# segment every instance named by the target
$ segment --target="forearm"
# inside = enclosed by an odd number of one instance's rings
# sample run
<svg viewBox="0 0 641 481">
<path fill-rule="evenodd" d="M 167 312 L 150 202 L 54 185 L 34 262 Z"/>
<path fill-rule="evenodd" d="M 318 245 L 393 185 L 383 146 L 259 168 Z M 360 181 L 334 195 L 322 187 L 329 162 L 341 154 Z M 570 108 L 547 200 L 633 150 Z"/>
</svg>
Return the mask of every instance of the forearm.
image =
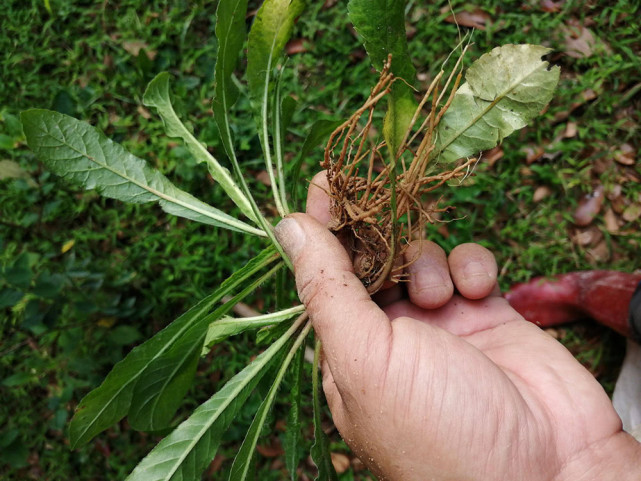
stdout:
<svg viewBox="0 0 641 481">
<path fill-rule="evenodd" d="M 620 432 L 610 438 L 593 444 L 566 462 L 561 471 L 554 477 L 552 481 L 636 481 L 641 480 L 641 444 L 628 434 L 624 432 Z"/>
</svg>

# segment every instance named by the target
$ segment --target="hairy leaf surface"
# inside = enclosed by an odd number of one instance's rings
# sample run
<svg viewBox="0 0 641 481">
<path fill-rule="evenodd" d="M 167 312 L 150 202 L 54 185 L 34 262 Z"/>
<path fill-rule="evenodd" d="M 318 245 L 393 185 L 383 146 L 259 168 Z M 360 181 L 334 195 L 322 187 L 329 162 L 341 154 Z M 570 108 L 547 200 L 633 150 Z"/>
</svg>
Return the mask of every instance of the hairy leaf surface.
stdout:
<svg viewBox="0 0 641 481">
<path fill-rule="evenodd" d="M 194 411 L 192 415 L 159 443 L 138 465 L 126 480 L 131 481 L 179 481 L 200 479 L 201 473 L 215 456 L 222 435 L 229 426 L 252 391 L 294 333 L 295 329 L 292 328 L 260 355 L 213 396 Z"/>
<path fill-rule="evenodd" d="M 121 146 L 113 142 L 89 124 L 57 112 L 38 109 L 33 109 L 21 113 L 24 132 L 29 146 L 51 171 L 67 179 L 81 184 L 87 189 L 96 189 L 104 196 L 132 203 L 158 202 L 166 212 L 203 223 L 263 236 L 263 232 L 199 200 L 178 188 L 158 171 L 148 166 L 145 161 L 132 155 Z"/>
<path fill-rule="evenodd" d="M 146 342 L 132 350 L 123 360 L 116 364 L 101 385 L 82 399 L 70 424 L 69 432 L 72 448 L 86 443 L 96 435 L 127 415 L 130 409 L 135 384 L 148 366 L 165 352 L 193 326 L 203 321 L 212 307 L 224 296 L 236 288 L 260 270 L 275 261 L 278 257 L 273 248 L 268 248 L 223 283 L 219 289 L 202 300 L 196 305 Z"/>
<path fill-rule="evenodd" d="M 559 79 L 560 67 L 552 67 L 541 58 L 551 50 L 537 45 L 506 45 L 494 49 L 477 60 L 466 72 L 466 82 L 458 89 L 450 106 L 439 124 L 436 145 L 432 157 L 445 161 L 451 161 L 474 155 L 481 151 L 491 149 L 514 131 L 523 127 L 542 111 L 551 99 Z"/>
<path fill-rule="evenodd" d="M 168 72 L 161 72 L 148 85 L 143 97 L 143 103 L 147 106 L 155 108 L 163 121 L 167 135 L 182 139 L 194 157 L 199 162 L 204 162 L 212 176 L 224 190 L 230 198 L 249 219 L 256 220 L 249 201 L 238 187 L 231 176 L 229 171 L 225 168 L 213 157 L 202 143 L 198 141 L 177 116 L 173 108 L 169 93 L 169 76 Z"/>
<path fill-rule="evenodd" d="M 350 20 L 361 37 L 374 67 L 380 71 L 387 60 L 390 53 L 392 56 L 391 72 L 411 85 L 415 78 L 415 69 L 409 56 L 405 26 L 405 16 L 406 0 L 350 0 L 348 7 Z M 413 97 L 411 88 L 406 84 L 400 81 L 395 81 L 388 102 L 388 110 L 384 123 L 384 136 L 393 153 L 396 153 L 416 109 L 416 103 Z"/>
</svg>

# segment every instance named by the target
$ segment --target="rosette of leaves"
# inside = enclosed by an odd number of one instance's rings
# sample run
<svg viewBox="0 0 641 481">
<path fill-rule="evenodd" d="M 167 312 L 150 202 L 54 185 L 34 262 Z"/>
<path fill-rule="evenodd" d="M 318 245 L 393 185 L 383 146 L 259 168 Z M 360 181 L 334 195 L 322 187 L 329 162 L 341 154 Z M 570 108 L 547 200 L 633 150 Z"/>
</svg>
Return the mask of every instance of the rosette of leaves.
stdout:
<svg viewBox="0 0 641 481">
<path fill-rule="evenodd" d="M 305 7 L 303 0 L 266 0 L 256 14 L 248 36 L 246 30 L 247 0 L 221 0 L 218 7 L 215 32 L 218 42 L 213 109 L 225 152 L 234 170 L 228 171 L 178 118 L 171 104 L 169 74 L 161 73 L 148 85 L 142 101 L 162 118 L 168 136 L 181 139 L 197 161 L 204 164 L 213 178 L 238 208 L 243 218 L 235 217 L 190 195 L 171 182 L 168 178 L 109 139 L 91 125 L 56 112 L 36 109 L 23 112 L 21 118 L 28 145 L 52 172 L 108 197 L 131 203 L 158 203 L 165 212 L 194 221 L 265 238 L 266 249 L 227 279 L 220 287 L 117 363 L 104 381 L 81 401 L 68 429 L 72 448 L 86 443 L 126 416 L 132 428 L 143 431 L 171 430 L 129 475 L 128 480 L 197 480 L 214 457 L 224 434 L 253 390 L 268 372 L 273 374 L 268 392 L 259 408 L 231 468 L 231 480 L 244 480 L 250 476 L 255 447 L 284 376 L 289 371 L 294 378 L 286 444 L 286 461 L 292 480 L 296 475 L 301 428 L 299 418 L 303 351 L 312 327 L 302 305 L 250 318 L 234 318 L 229 315 L 234 305 L 283 268 L 292 268 L 272 232 L 277 219 L 267 218 L 255 201 L 237 157 L 229 113 L 240 95 L 235 74 L 244 45 L 248 46 L 244 79 L 267 171 L 270 176 L 273 202 L 281 218 L 290 211 L 290 186 L 296 183 L 305 153 L 328 135 L 337 125 L 318 120 L 301 149 L 301 155 L 293 165 L 285 165 L 283 154 L 283 117 L 288 106 L 281 93 L 280 73 L 284 67 L 284 47 Z M 509 45 L 494 50 L 469 67 L 464 84 L 455 84 L 433 136 L 431 161 L 446 165 L 494 146 L 513 131 L 524 126 L 549 102 L 560 73 L 541 59 L 548 49 L 526 45 Z M 393 154 L 403 144 L 423 107 L 411 87 L 415 73 L 406 44 L 405 25 L 405 0 L 350 0 L 349 17 L 359 33 L 376 69 L 382 70 L 391 53 L 390 74 L 401 80 L 388 88 L 382 141 Z M 199 358 L 218 342 L 248 330 L 278 325 L 280 335 L 258 356 L 175 428 L 173 418 L 193 380 Z M 320 346 L 317 342 L 312 381 L 316 441 L 311 454 L 318 467 L 318 479 L 335 479 L 327 441 L 320 427 L 318 364 Z M 392 154 L 389 173 L 393 192 L 397 160 Z"/>
</svg>

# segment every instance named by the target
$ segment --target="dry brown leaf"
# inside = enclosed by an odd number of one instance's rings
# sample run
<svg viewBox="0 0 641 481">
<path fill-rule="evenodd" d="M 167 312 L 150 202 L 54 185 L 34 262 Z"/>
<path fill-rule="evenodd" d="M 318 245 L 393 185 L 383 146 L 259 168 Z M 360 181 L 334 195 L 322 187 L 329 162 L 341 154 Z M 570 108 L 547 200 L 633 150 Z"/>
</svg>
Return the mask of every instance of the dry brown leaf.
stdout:
<svg viewBox="0 0 641 481">
<path fill-rule="evenodd" d="M 560 12 L 564 3 L 563 1 L 555 2 L 551 0 L 542 0 L 540 5 L 541 9 L 545 12 L 555 13 Z"/>
<path fill-rule="evenodd" d="M 137 57 L 139 55 L 140 51 L 144 49 L 144 50 L 151 61 L 155 58 L 157 52 L 148 49 L 148 45 L 146 42 L 139 40 L 134 40 L 132 41 L 126 41 L 122 42 L 122 46 L 126 51 L 132 55 Z"/>
<path fill-rule="evenodd" d="M 502 146 L 499 145 L 488 151 L 483 153 L 482 157 L 485 163 L 491 167 L 499 160 L 504 157 L 504 152 Z"/>
<path fill-rule="evenodd" d="M 302 38 L 297 38 L 289 41 L 285 48 L 287 54 L 290 55 L 302 53 L 307 52 L 308 50 L 306 43 Z"/>
<path fill-rule="evenodd" d="M 604 189 L 602 185 L 598 185 L 591 193 L 584 196 L 579 203 L 573 215 L 575 224 L 579 226 L 585 226 L 589 225 L 600 211 L 604 198 Z"/>
<path fill-rule="evenodd" d="M 265 170 L 261 170 L 256 176 L 256 180 L 267 186 L 271 186 L 271 180 L 267 171 Z"/>
<path fill-rule="evenodd" d="M 549 187 L 545 186 L 540 186 L 535 189 L 532 200 L 536 203 L 540 202 L 542 200 L 552 194 L 552 191 Z"/>
<path fill-rule="evenodd" d="M 608 261 L 610 258 L 610 251 L 606 242 L 607 241 L 603 240 L 593 248 L 588 250 L 587 253 L 596 263 L 600 263 Z"/>
<path fill-rule="evenodd" d="M 539 146 L 530 145 L 525 147 L 520 150 L 525 153 L 526 157 L 526 163 L 531 164 L 541 158 L 545 152 L 543 148 Z"/>
<path fill-rule="evenodd" d="M 331 460 L 335 470 L 339 474 L 345 472 L 350 466 L 350 460 L 348 456 L 342 453 L 331 452 Z"/>
<path fill-rule="evenodd" d="M 148 120 L 149 119 L 150 119 L 152 115 L 151 115 L 150 111 L 143 106 L 141 105 L 140 104 L 137 108 L 137 112 L 144 118 Z"/>
<path fill-rule="evenodd" d="M 477 6 L 473 6 L 470 10 L 466 10 L 448 16 L 445 21 L 449 23 L 456 23 L 461 26 L 474 28 L 480 30 L 485 30 L 487 24 L 491 22 L 491 16 L 486 12 Z M 447 11 L 450 7 L 444 7 Z"/>
<path fill-rule="evenodd" d="M 641 204 L 635 204 L 637 203 L 629 205 L 623 212 L 621 217 L 627 222 L 631 222 L 635 221 L 641 217 Z"/>
<path fill-rule="evenodd" d="M 595 37 L 589 29 L 581 25 L 573 26 L 566 26 L 561 26 L 561 31 L 564 37 L 564 50 L 567 55 L 574 58 L 582 58 L 589 57 L 593 55 L 596 42 Z"/>
<path fill-rule="evenodd" d="M 635 164 L 636 151 L 632 145 L 628 143 L 623 143 L 620 147 L 615 153 L 614 156 L 615 161 L 621 164 L 626 166 L 630 166 Z"/>
<path fill-rule="evenodd" d="M 607 232 L 613 233 L 618 231 L 620 227 L 618 218 L 611 207 L 609 207 L 604 214 L 604 219 Z"/>
<path fill-rule="evenodd" d="M 571 138 L 576 137 L 578 131 L 578 127 L 576 123 L 574 122 L 568 122 L 566 126 L 566 128 L 563 134 L 564 139 L 565 138 Z"/>
<path fill-rule="evenodd" d="M 274 440 L 271 445 L 256 445 L 256 449 L 262 456 L 270 458 L 280 456 L 284 454 L 284 450 L 278 441 Z"/>
</svg>

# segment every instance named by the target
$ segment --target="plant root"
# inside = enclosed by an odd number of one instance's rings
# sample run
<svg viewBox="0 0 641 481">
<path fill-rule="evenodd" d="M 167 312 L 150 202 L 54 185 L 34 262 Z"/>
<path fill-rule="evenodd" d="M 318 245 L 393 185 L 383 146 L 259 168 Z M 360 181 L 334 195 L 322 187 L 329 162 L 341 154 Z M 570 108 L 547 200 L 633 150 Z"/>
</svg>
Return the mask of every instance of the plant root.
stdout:
<svg viewBox="0 0 641 481">
<path fill-rule="evenodd" d="M 402 280 L 403 255 L 410 240 L 420 236 L 426 223 L 434 223 L 439 213 L 453 210 L 452 206 L 426 208 L 422 201 L 424 197 L 454 179 L 468 177 L 476 162 L 475 158 L 463 159 L 451 169 L 436 173 L 438 160 L 433 153 L 437 125 L 448 107 L 461 80 L 460 59 L 441 90 L 442 70 L 434 79 L 418 105 L 399 148 L 394 153 L 385 142 L 372 140 L 377 129 L 373 128 L 375 109 L 399 79 L 390 73 L 391 55 L 381 71 L 380 77 L 364 104 L 330 135 L 321 166 L 326 169 L 329 188 L 331 221 L 328 227 L 343 239 L 352 255 L 355 273 L 371 294 L 378 291 L 388 279 L 396 283 Z M 426 115 L 423 109 L 429 102 L 430 110 Z M 451 85 L 451 90 L 444 103 L 445 93 Z M 421 114 L 426 116 L 415 129 Z"/>
</svg>

